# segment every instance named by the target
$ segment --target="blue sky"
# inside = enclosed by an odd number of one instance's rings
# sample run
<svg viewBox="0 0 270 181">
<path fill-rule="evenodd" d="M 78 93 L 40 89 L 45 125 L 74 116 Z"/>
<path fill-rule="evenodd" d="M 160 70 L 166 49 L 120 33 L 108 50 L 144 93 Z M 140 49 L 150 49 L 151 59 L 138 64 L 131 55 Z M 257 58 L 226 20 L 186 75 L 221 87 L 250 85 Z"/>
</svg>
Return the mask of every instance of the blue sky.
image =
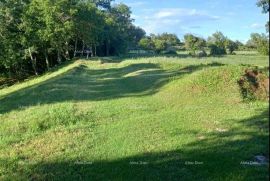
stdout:
<svg viewBox="0 0 270 181">
<path fill-rule="evenodd" d="M 268 19 L 268 14 L 262 14 L 261 9 L 256 6 L 257 0 L 146 0 L 115 0 L 115 4 L 122 2 L 131 7 L 132 12 L 132 16 L 135 20 L 135 24 L 145 29 L 147 33 L 160 33 L 165 32 L 174 33 L 178 35 L 181 40 L 185 33 L 191 33 L 206 38 L 213 33 L 217 31 L 222 31 L 225 35 L 234 40 L 238 40 L 245 42 L 248 40 L 252 32 L 265 33 L 265 24 Z"/>
</svg>

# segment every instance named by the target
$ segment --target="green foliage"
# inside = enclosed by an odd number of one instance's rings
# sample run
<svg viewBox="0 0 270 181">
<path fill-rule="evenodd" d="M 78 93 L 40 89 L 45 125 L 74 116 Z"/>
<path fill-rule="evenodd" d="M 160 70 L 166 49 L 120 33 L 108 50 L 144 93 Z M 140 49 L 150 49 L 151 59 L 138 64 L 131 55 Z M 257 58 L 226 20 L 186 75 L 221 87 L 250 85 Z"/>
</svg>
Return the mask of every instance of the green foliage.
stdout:
<svg viewBox="0 0 270 181">
<path fill-rule="evenodd" d="M 122 3 L 111 6 L 111 0 L 92 0 L 86 1 L 56 0 L 11 0 L 9 1 L 0 1 L 0 46 L 1 50 L 0 55 L 0 67 L 3 72 L 11 77 L 17 76 L 22 74 L 38 74 L 66 60 L 71 60 L 72 54 L 77 57 L 80 51 L 82 56 L 86 50 L 90 50 L 92 56 L 101 55 L 117 55 L 125 53 L 129 47 L 136 47 L 139 41 L 145 34 L 144 30 L 132 24 L 131 13 L 130 8 Z"/>
<path fill-rule="evenodd" d="M 178 55 L 176 51 L 174 50 L 168 50 L 160 52 L 164 55 Z"/>
<path fill-rule="evenodd" d="M 249 43 L 251 47 L 252 46 L 257 49 L 258 52 L 263 55 L 269 55 L 269 41 L 268 37 L 264 34 L 253 33 L 252 35 L 251 33 L 251 37 L 249 41 L 248 40 L 248 45 Z"/>
<path fill-rule="evenodd" d="M 258 0 L 257 5 L 257 6 L 262 8 L 262 12 L 265 13 L 269 13 L 269 0 Z M 269 20 L 266 24 L 266 31 L 269 32 Z"/>
<path fill-rule="evenodd" d="M 211 44 L 208 46 L 210 50 L 210 55 L 222 55 L 226 54 L 226 50 L 224 48 L 220 48 L 220 47 L 214 44 Z"/>
<path fill-rule="evenodd" d="M 200 57 L 206 57 L 207 55 L 207 54 L 205 50 L 202 50 L 198 52 L 197 56 Z"/>
<path fill-rule="evenodd" d="M 162 34 L 155 38 L 157 38 L 161 40 L 166 42 L 166 44 L 168 47 L 175 46 L 179 45 L 181 43 L 179 39 L 175 34 L 164 33 Z"/>
<path fill-rule="evenodd" d="M 239 42 L 237 43 L 229 39 L 227 39 L 226 42 L 226 48 L 228 49 L 229 53 L 229 54 L 233 54 L 234 51 L 238 49 L 238 46 Z"/>
<path fill-rule="evenodd" d="M 167 51 L 167 49 L 169 49 L 174 46 L 176 46 L 180 44 L 180 40 L 178 38 L 175 34 L 164 33 L 160 35 L 158 35 L 152 34 L 148 37 L 143 38 L 139 43 L 140 47 L 145 49 L 148 50 L 153 50 L 157 53 L 159 54 L 163 51 Z"/>
<path fill-rule="evenodd" d="M 142 28 L 132 25 L 129 28 L 128 33 L 127 31 L 128 35 L 128 36 L 130 40 L 129 48 L 137 48 L 139 45 L 140 40 L 144 38 L 146 34 L 146 33 Z"/>
<path fill-rule="evenodd" d="M 206 46 L 206 42 L 203 38 L 197 37 L 191 34 L 186 34 L 185 36 L 184 34 L 185 44 L 185 48 L 190 51 L 190 54 L 194 56 L 196 55 L 196 50 L 200 50 L 203 51 L 205 46 Z"/>
<path fill-rule="evenodd" d="M 24 1 L 11 0 L 9 1 L 1 1 L 0 4 L 0 51 L 0 66 L 2 66 L 7 70 L 9 70 L 5 72 L 8 73 L 10 77 L 15 75 L 19 73 L 21 70 L 23 61 L 21 57 L 23 57 L 24 48 L 21 46 L 20 41 L 21 37 L 23 33 L 18 25 L 22 23 L 21 18 L 22 20 L 22 13 L 26 5 Z"/>
<path fill-rule="evenodd" d="M 142 38 L 139 42 L 139 46 L 144 49 L 147 50 L 152 50 L 154 45 L 153 44 L 150 38 L 148 37 L 144 38 Z"/>
<path fill-rule="evenodd" d="M 264 13 L 268 13 L 269 11 L 269 0 L 258 0 L 257 5 L 257 6 L 262 7 L 263 14 Z"/>
<path fill-rule="evenodd" d="M 158 38 L 154 38 L 153 41 L 154 46 L 154 50 L 155 50 L 157 54 L 158 52 L 158 54 L 162 52 L 160 51 L 166 50 L 167 46 L 167 45 L 166 41 Z"/>
<path fill-rule="evenodd" d="M 226 54 L 226 45 L 227 39 L 221 32 L 217 32 L 215 33 L 211 36 L 208 39 L 208 46 L 210 49 L 210 55 L 222 55 Z"/>
</svg>

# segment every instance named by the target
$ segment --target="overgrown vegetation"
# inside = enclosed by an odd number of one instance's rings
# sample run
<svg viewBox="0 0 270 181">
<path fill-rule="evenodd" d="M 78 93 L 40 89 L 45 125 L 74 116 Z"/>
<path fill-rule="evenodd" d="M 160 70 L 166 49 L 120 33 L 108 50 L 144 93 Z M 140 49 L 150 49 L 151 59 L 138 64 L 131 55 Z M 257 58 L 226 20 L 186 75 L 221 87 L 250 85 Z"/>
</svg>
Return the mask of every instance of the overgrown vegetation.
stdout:
<svg viewBox="0 0 270 181">
<path fill-rule="evenodd" d="M 256 49 L 259 53 L 265 55 L 269 54 L 269 42 L 268 37 L 264 34 L 252 34 L 251 39 L 246 46 L 238 41 L 232 41 L 220 32 L 216 32 L 206 40 L 191 34 L 184 35 L 185 42 L 181 42 L 175 34 L 165 33 L 158 35 L 151 34 L 148 37 L 143 29 L 134 25 L 131 16 L 131 11 L 129 7 L 123 3 L 111 5 L 112 0 L 80 0 L 76 1 L 68 0 L 11 0 L 9 1 L 0 1 L 0 69 L 2 79 L 9 79 L 22 80 L 27 77 L 44 73 L 53 67 L 60 64 L 64 61 L 69 60 L 76 56 L 80 57 L 84 56 L 88 58 L 92 56 L 117 56 L 126 54 L 131 50 L 138 50 L 142 49 L 154 54 L 176 54 L 177 50 L 184 49 L 189 51 L 191 56 L 206 57 L 208 51 L 210 56 L 223 55 L 227 53 L 234 54 L 234 50 L 252 50 Z M 257 4 L 263 7 L 263 12 L 267 12 L 270 10 L 264 0 Z"/>
<path fill-rule="evenodd" d="M 174 34 L 162 33 L 164 34 L 158 35 L 151 34 L 151 35 L 141 39 L 139 43 L 139 46 L 144 49 L 146 50 L 150 50 L 154 51 L 158 54 L 159 54 L 163 51 L 169 52 L 175 55 L 176 51 L 171 49 L 172 47 L 180 45 L 181 43 L 177 36 Z"/>
<path fill-rule="evenodd" d="M 132 24 L 131 13 L 130 8 L 123 4 L 117 4 L 111 7 L 111 0 L 100 0 L 96 1 L 92 0 L 82 1 L 61 0 L 57 1 L 51 0 L 13 0 L 9 1 L 0 1 L 0 67 L 1 73 L 5 73 L 9 77 L 20 77 L 24 75 L 35 74 L 39 74 L 64 61 L 80 55 L 99 56 L 119 55 L 127 52 L 128 47 L 135 46 L 137 43 L 145 34 L 144 30 Z"/>
<path fill-rule="evenodd" d="M 264 100 L 268 101 L 269 99 L 269 66 L 268 68 L 260 69 L 258 67 L 254 68 L 246 69 L 245 74 L 239 81 L 239 85 L 241 86 L 242 92 L 244 98 L 250 100 Z"/>
</svg>

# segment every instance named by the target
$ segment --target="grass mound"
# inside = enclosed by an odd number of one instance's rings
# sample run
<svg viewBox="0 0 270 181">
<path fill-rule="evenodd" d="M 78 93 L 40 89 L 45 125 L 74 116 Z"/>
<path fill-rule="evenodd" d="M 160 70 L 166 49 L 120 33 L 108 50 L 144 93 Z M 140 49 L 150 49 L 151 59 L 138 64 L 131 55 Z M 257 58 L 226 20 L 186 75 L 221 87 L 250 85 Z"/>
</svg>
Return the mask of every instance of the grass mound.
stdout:
<svg viewBox="0 0 270 181">
<path fill-rule="evenodd" d="M 203 61 L 196 59 L 162 58 L 155 57 L 115 61 L 109 61 L 101 64 L 99 60 L 76 61 L 40 77 L 0 90 L 0 180 L 156 180 L 268 180 L 268 166 L 244 165 L 240 163 L 250 161 L 257 155 L 269 155 L 269 118 L 268 103 L 263 101 L 244 102 L 237 81 L 247 67 L 229 62 L 225 63 L 230 59 L 226 58 L 218 63 L 216 59 Z"/>
</svg>

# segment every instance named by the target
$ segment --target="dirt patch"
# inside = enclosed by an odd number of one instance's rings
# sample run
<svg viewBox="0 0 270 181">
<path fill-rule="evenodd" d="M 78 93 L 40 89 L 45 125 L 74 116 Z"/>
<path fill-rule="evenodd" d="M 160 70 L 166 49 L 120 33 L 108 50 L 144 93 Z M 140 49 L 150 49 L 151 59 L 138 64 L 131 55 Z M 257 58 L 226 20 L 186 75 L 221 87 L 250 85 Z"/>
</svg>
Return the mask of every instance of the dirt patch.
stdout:
<svg viewBox="0 0 270 181">
<path fill-rule="evenodd" d="M 260 69 L 256 68 L 248 69 L 245 70 L 245 74 L 242 76 L 238 82 L 241 88 L 243 96 L 245 99 L 254 100 L 269 100 L 269 67 L 265 69 Z"/>
</svg>

